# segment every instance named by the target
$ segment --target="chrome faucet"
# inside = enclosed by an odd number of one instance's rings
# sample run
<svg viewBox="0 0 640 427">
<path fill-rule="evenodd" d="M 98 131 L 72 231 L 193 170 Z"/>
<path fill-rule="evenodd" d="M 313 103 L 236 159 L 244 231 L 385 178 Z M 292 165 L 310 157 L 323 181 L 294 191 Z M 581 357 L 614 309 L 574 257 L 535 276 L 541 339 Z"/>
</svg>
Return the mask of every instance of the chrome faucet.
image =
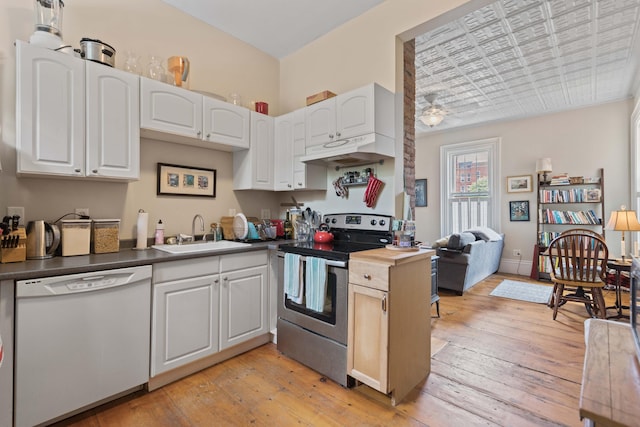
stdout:
<svg viewBox="0 0 640 427">
<path fill-rule="evenodd" d="M 204 225 L 204 221 L 203 217 L 199 214 L 196 214 L 193 219 L 192 222 L 192 234 L 194 242 L 196 239 L 195 228 L 196 220 L 199 219 L 200 219 L 201 229 L 203 236 L 203 240 L 204 238 L 204 230 L 205 232 Z"/>
</svg>

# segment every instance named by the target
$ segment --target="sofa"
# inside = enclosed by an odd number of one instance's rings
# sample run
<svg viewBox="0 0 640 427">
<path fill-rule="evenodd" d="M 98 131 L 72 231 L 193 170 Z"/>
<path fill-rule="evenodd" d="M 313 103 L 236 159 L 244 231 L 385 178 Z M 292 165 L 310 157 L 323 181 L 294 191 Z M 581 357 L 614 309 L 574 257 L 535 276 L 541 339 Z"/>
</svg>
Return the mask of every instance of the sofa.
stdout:
<svg viewBox="0 0 640 427">
<path fill-rule="evenodd" d="M 448 236 L 435 242 L 434 246 L 439 257 L 438 264 L 438 288 L 453 290 L 459 295 L 490 275 L 498 271 L 504 244 L 504 234 L 498 233 L 491 229 L 483 227 L 468 230 Z"/>
</svg>

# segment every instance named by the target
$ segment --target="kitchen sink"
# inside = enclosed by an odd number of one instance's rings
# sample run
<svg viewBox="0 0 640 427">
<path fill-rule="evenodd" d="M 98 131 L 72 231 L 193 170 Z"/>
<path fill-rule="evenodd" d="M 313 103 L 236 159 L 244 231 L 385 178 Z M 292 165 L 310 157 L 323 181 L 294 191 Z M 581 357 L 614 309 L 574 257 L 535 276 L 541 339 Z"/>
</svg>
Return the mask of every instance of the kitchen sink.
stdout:
<svg viewBox="0 0 640 427">
<path fill-rule="evenodd" d="M 238 248 L 250 246 L 249 243 L 230 241 L 226 241 L 199 241 L 180 244 L 172 244 L 152 245 L 152 248 L 162 251 L 174 254 L 183 254 L 205 252 Z"/>
</svg>

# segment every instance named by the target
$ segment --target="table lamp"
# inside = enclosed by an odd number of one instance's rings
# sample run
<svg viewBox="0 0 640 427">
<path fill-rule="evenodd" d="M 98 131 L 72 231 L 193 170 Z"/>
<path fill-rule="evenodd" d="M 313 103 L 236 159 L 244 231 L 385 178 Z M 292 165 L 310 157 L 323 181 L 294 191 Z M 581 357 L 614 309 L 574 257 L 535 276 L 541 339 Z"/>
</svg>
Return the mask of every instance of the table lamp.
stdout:
<svg viewBox="0 0 640 427">
<path fill-rule="evenodd" d="M 621 253 L 622 261 L 624 262 L 626 253 L 625 236 L 625 231 L 640 231 L 640 224 L 638 221 L 635 211 L 630 211 L 626 210 L 625 206 L 621 206 L 621 210 L 611 212 L 611 215 L 607 224 L 606 229 L 608 229 L 622 232 L 621 247 Z"/>
<path fill-rule="evenodd" d="M 548 184 L 550 181 L 547 176 L 548 173 L 552 172 L 552 166 L 550 158 L 541 158 L 536 161 L 536 170 L 537 174 L 542 174 L 543 176 L 541 184 Z"/>
</svg>

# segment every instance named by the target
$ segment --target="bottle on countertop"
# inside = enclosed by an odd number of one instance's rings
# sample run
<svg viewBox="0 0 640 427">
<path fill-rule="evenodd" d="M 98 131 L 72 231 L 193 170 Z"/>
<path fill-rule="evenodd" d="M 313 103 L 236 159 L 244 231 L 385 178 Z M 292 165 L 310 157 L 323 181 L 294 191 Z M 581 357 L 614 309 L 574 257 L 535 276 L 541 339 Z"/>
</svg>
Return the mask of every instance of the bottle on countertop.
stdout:
<svg viewBox="0 0 640 427">
<path fill-rule="evenodd" d="M 288 209 L 286 213 L 286 218 L 283 225 L 284 231 L 284 238 L 285 240 L 289 240 L 293 238 L 293 227 L 290 216 L 290 212 Z"/>
<path fill-rule="evenodd" d="M 158 245 L 164 244 L 164 225 L 161 220 L 159 220 L 155 230 L 155 244 Z"/>
</svg>

